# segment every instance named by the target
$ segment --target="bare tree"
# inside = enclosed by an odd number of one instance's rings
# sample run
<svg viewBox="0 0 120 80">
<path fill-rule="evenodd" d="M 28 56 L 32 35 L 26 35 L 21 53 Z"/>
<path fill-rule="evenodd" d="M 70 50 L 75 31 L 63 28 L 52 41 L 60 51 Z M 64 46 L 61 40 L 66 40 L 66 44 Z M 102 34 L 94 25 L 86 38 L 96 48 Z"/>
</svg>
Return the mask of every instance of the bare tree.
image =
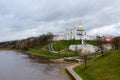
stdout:
<svg viewBox="0 0 120 80">
<path fill-rule="evenodd" d="M 87 67 L 87 62 L 89 54 L 90 55 L 89 51 L 82 49 L 78 51 L 80 51 L 80 53 L 79 53 L 82 58 L 84 61 L 84 71 L 85 71 Z"/>
<path fill-rule="evenodd" d="M 99 46 L 99 50 L 101 53 L 103 57 L 104 53 L 103 55 L 104 51 L 104 48 L 101 44 L 101 46 Z"/>
<path fill-rule="evenodd" d="M 112 39 L 112 44 L 113 48 L 119 50 L 120 48 L 120 36 L 118 37 L 116 37 Z"/>
</svg>

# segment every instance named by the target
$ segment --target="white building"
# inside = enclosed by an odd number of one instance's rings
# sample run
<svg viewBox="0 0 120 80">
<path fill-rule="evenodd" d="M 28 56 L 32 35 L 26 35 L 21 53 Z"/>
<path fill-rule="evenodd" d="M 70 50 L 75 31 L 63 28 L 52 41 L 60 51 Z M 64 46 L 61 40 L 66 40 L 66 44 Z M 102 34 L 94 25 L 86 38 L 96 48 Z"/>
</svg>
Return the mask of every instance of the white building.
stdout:
<svg viewBox="0 0 120 80">
<path fill-rule="evenodd" d="M 65 35 L 53 35 L 53 41 L 65 40 Z"/>
<path fill-rule="evenodd" d="M 53 41 L 66 40 L 83 40 L 81 39 L 88 40 L 92 40 L 96 39 L 96 38 L 92 36 L 86 35 L 86 30 L 83 28 L 81 23 L 77 25 L 75 24 L 73 28 L 68 28 L 68 25 L 66 25 L 66 33 L 65 31 L 64 35 L 54 35 L 53 40 Z M 79 31 L 80 29 L 82 32 L 83 33 L 78 33 Z M 79 34 L 81 35 L 78 35 Z"/>
<path fill-rule="evenodd" d="M 99 49 L 97 47 L 89 44 L 83 44 L 79 45 L 71 45 L 69 46 L 69 50 L 76 51 L 76 50 L 80 50 L 81 49 L 89 52 L 90 53 L 94 53 Z"/>
<path fill-rule="evenodd" d="M 69 29 L 67 24 L 66 26 L 66 30 L 65 37 L 66 35 L 66 40 L 79 40 L 85 38 L 85 37 L 78 35 L 78 30 L 83 30 L 84 32 L 83 36 L 84 35 L 86 35 L 86 32 L 83 28 L 81 24 L 77 25 L 75 23 L 74 27 Z M 80 32 L 79 34 L 81 34 Z"/>
</svg>

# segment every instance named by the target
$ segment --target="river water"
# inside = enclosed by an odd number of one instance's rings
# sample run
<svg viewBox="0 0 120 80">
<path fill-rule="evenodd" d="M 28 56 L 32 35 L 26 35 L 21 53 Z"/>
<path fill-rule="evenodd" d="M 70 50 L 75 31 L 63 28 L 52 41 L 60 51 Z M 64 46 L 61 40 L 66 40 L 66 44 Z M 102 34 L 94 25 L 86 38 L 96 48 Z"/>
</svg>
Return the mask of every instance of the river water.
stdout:
<svg viewBox="0 0 120 80">
<path fill-rule="evenodd" d="M 28 55 L 22 54 L 20 52 L 12 51 L 0 51 L 0 80 L 68 80 L 60 71 L 61 68 L 64 67 L 64 64 L 60 64 L 48 63 L 43 63 L 37 62 L 29 58 Z"/>
</svg>

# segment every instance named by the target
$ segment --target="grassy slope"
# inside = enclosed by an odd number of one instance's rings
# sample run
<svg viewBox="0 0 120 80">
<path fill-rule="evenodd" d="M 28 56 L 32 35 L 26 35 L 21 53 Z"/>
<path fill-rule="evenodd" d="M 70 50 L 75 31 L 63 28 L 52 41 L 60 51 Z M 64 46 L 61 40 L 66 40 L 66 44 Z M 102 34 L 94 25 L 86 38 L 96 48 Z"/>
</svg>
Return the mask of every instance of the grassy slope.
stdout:
<svg viewBox="0 0 120 80">
<path fill-rule="evenodd" d="M 63 40 L 59 41 L 53 43 L 53 48 L 57 51 L 63 50 L 64 49 L 68 49 L 71 44 L 80 44 L 81 43 L 80 40 Z M 89 40 L 90 41 L 86 41 L 86 43 L 94 45 L 96 45 L 95 41 Z"/>
<path fill-rule="evenodd" d="M 74 44 L 80 44 L 80 41 L 78 40 L 60 40 L 62 41 L 57 41 L 53 43 L 53 48 L 57 51 L 58 51 L 69 48 L 69 45 Z"/>
<path fill-rule="evenodd" d="M 42 55 L 46 56 L 57 57 L 67 57 L 78 56 L 73 52 L 68 50 L 69 46 L 72 44 L 80 44 L 80 40 L 61 40 L 63 41 L 59 41 L 53 42 L 53 49 L 54 47 L 55 51 L 58 51 L 66 49 L 65 51 L 61 52 L 60 53 L 62 54 L 58 54 L 50 52 L 49 53 L 48 44 L 49 44 L 48 42 L 45 46 L 41 47 L 37 47 L 39 46 L 33 48 L 29 48 L 27 52 L 34 54 Z M 87 43 L 95 45 L 93 44 L 95 44 L 94 41 L 87 41 Z"/>
<path fill-rule="evenodd" d="M 32 54 L 42 55 L 46 56 L 50 56 L 54 57 L 59 55 L 55 54 L 51 54 L 53 53 L 49 51 L 47 47 L 48 44 L 44 45 L 46 46 L 40 47 L 38 46 L 33 48 L 29 48 L 27 52 L 31 53 Z"/>
<path fill-rule="evenodd" d="M 41 48 L 37 47 L 33 48 L 29 48 L 27 52 L 33 54 L 41 55 L 45 56 L 56 57 L 56 58 L 59 57 L 57 58 L 62 57 L 69 57 L 78 56 L 78 55 L 71 51 L 67 50 L 63 51 L 65 52 L 56 53 L 50 52 L 48 48 L 48 44 L 47 44 Z"/>
<path fill-rule="evenodd" d="M 77 66 L 78 67 L 74 68 L 75 72 L 81 76 L 84 80 L 120 80 L 120 75 L 119 77 L 120 73 L 120 50 L 114 50 L 110 51 L 102 57 L 100 57 L 95 61 L 91 61 L 87 63 L 87 68 L 85 72 L 83 72 L 83 65 Z M 110 58 L 110 65 L 109 62 L 109 56 Z"/>
<path fill-rule="evenodd" d="M 96 42 L 93 40 L 87 40 L 86 43 L 89 44 L 97 46 Z"/>
</svg>

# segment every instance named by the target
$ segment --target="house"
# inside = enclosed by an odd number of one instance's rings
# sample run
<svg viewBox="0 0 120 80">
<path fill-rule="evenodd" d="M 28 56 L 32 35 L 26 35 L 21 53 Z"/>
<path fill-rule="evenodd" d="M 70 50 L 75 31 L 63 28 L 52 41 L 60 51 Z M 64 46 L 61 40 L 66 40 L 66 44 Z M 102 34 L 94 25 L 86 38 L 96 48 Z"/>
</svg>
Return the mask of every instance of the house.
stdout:
<svg viewBox="0 0 120 80">
<path fill-rule="evenodd" d="M 102 36 L 97 36 L 96 40 L 97 39 L 103 41 L 111 41 L 113 38 L 113 36 L 108 36 L 106 35 L 104 36 L 100 37 Z"/>
</svg>

